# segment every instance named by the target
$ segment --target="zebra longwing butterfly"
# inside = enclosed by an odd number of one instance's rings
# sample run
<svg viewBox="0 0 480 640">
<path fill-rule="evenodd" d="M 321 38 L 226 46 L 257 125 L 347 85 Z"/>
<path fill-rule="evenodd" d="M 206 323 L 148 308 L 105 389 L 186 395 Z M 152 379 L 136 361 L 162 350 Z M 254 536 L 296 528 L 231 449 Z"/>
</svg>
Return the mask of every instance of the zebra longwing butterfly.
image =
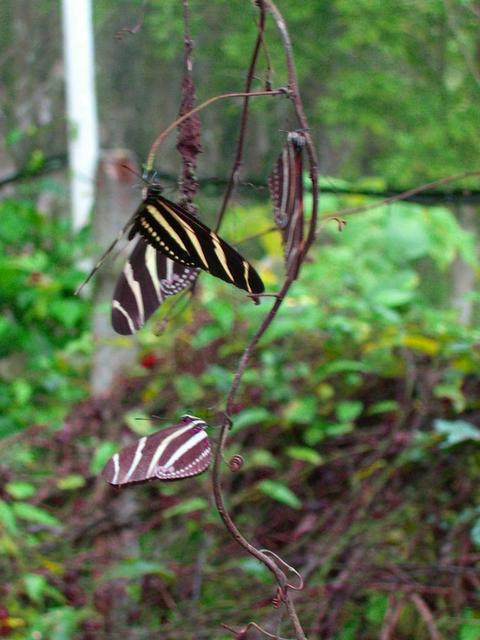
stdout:
<svg viewBox="0 0 480 640">
<path fill-rule="evenodd" d="M 253 294 L 264 292 L 263 282 L 253 267 L 233 248 L 183 207 L 168 200 L 161 195 L 161 187 L 155 183 L 148 186 L 146 196 L 119 234 L 102 256 L 85 280 L 76 291 L 77 294 L 91 278 L 124 234 L 128 232 L 129 241 L 138 234 L 142 236 L 137 243 L 116 285 L 112 306 L 112 325 L 117 334 L 126 335 L 136 333 L 166 297 L 179 292 L 194 282 L 200 268 L 221 279 Z"/>
<path fill-rule="evenodd" d="M 186 288 L 196 280 L 199 269 L 178 264 L 161 254 L 146 242 L 144 238 L 139 238 L 135 247 L 128 260 L 124 269 L 117 282 L 113 296 L 111 316 L 112 326 L 115 332 L 122 335 L 130 335 L 139 330 L 167 296 L 175 294 Z"/>
<path fill-rule="evenodd" d="M 137 443 L 128 446 L 117 453 L 108 461 L 101 473 L 102 477 L 112 485 L 123 485 L 155 479 L 164 480 L 176 480 L 198 475 L 205 471 L 211 462 L 212 453 L 206 430 L 207 425 L 202 419 L 189 415 L 184 415 L 177 424 L 140 439 Z"/>
<path fill-rule="evenodd" d="M 161 188 L 155 183 L 148 187 L 146 197 L 135 213 L 128 237 L 130 240 L 138 233 L 155 249 L 175 262 L 188 267 L 201 269 L 252 294 L 258 294 L 264 291 L 263 282 L 255 270 L 238 252 L 183 207 L 168 200 L 161 195 Z"/>
<path fill-rule="evenodd" d="M 288 134 L 286 143 L 276 163 L 273 171 L 269 178 L 269 184 L 274 210 L 274 216 L 276 224 L 282 231 L 282 238 L 284 247 L 287 272 L 293 279 L 297 278 L 299 265 L 298 263 L 299 253 L 303 245 L 304 214 L 303 209 L 303 148 L 305 144 L 304 135 L 300 132 L 295 131 Z"/>
</svg>

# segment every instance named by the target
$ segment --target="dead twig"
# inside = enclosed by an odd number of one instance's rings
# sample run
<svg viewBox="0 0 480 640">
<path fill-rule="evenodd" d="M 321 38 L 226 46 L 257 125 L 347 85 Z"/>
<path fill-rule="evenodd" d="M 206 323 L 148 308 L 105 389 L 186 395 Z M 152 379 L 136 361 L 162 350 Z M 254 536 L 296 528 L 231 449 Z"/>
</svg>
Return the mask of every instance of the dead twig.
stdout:
<svg viewBox="0 0 480 640">
<path fill-rule="evenodd" d="M 442 636 L 439 632 L 436 626 L 433 614 L 423 598 L 417 593 L 413 593 L 408 597 L 417 610 L 424 621 L 428 629 L 430 636 L 432 640 L 443 640 Z"/>
</svg>

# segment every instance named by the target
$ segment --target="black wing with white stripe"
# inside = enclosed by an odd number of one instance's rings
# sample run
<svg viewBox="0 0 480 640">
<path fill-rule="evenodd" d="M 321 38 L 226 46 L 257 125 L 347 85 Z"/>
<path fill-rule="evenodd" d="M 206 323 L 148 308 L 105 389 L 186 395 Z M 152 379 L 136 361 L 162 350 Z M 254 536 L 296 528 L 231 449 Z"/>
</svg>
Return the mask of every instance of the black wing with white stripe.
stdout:
<svg viewBox="0 0 480 640">
<path fill-rule="evenodd" d="M 123 485 L 155 479 L 164 480 L 177 480 L 197 475 L 206 471 L 211 462 L 212 454 L 210 445 L 206 430 L 207 425 L 203 420 L 194 416 L 184 415 L 176 425 L 142 438 L 138 442 L 126 447 L 112 457 L 107 463 L 101 473 L 102 477 L 112 485 Z"/>
<path fill-rule="evenodd" d="M 195 268 L 179 264 L 174 262 L 157 251 L 142 238 L 140 238 L 130 256 L 117 282 L 113 296 L 111 316 L 112 326 L 115 332 L 122 335 L 130 335 L 139 330 L 160 305 L 166 297 L 178 293 L 192 284 L 196 280 L 199 270 Z"/>
<path fill-rule="evenodd" d="M 184 208 L 164 198 L 160 193 L 160 189 L 156 184 L 148 187 L 146 199 L 137 210 L 135 219 L 129 234 L 130 240 L 138 233 L 155 249 L 173 261 L 188 267 L 199 268 L 252 294 L 262 293 L 265 289 L 261 278 L 252 266 L 232 247 Z"/>
<path fill-rule="evenodd" d="M 287 272 L 291 277 L 296 278 L 298 274 L 299 263 L 298 265 L 299 253 L 303 246 L 304 215 L 303 202 L 303 150 L 305 143 L 305 138 L 301 132 L 289 132 L 287 141 L 276 163 L 273 171 L 269 178 L 269 184 L 274 210 L 274 218 L 277 225 L 282 231 L 282 238 L 284 247 Z"/>
</svg>

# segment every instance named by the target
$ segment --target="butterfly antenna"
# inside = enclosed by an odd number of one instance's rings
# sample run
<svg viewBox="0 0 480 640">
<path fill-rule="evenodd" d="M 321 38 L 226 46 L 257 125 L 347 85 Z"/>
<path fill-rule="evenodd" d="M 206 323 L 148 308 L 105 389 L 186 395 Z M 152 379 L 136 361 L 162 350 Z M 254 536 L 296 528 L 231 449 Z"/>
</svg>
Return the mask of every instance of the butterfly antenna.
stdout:
<svg viewBox="0 0 480 640">
<path fill-rule="evenodd" d="M 132 224 L 137 212 L 132 215 L 114 240 L 102 255 L 98 261 L 90 272 L 86 278 L 75 291 L 75 295 L 79 295 L 84 287 L 90 280 L 93 276 L 100 268 L 106 259 L 120 240 L 122 239 L 126 232 Z"/>
</svg>

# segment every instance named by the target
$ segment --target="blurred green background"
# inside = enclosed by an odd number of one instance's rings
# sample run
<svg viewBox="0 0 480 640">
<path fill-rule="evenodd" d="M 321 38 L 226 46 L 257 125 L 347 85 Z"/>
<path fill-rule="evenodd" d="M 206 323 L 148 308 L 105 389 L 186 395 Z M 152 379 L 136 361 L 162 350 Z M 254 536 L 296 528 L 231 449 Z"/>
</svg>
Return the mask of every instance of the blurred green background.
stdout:
<svg viewBox="0 0 480 640">
<path fill-rule="evenodd" d="M 298 281 L 256 351 L 242 382 L 227 454 L 242 454 L 246 463 L 237 474 L 225 470 L 224 486 L 233 516 L 248 539 L 281 555 L 305 577 L 306 587 L 295 599 L 308 638 L 340 640 L 480 639 L 480 492 L 480 401 L 478 213 L 480 179 L 456 181 L 428 200 L 392 204 L 350 216 L 341 234 L 333 221 L 325 224 Z M 253 619 L 270 630 L 279 624 L 271 578 L 257 562 L 243 554 L 225 532 L 212 505 L 209 474 L 182 482 L 112 490 L 96 476 L 117 447 L 160 426 L 137 418 L 157 414 L 171 424 L 185 412 L 208 416 L 222 407 L 240 355 L 272 303 L 249 305 L 240 291 L 204 274 L 194 297 L 158 336 L 154 319 L 138 334 L 135 360 L 109 392 L 93 395 L 89 376 L 98 343 L 92 339 L 90 298 L 72 296 L 84 275 L 84 257 L 97 255 L 88 227 L 74 234 L 70 223 L 60 3 L 4 0 L 0 9 L 0 65 L 3 77 L 0 158 L 0 559 L 0 637 L 35 640 L 231 638 L 221 622 L 239 628 Z M 364 192 L 405 189 L 479 167 L 480 10 L 473 0 L 283 2 L 277 2 L 290 29 L 301 90 L 320 161 L 322 215 L 377 201 Z M 94 4 L 96 75 L 102 148 L 125 147 L 143 162 L 156 135 L 175 118 L 180 100 L 183 54 L 182 5 L 174 0 L 149 2 L 141 29 L 118 40 L 114 34 L 139 20 L 141 1 L 97 0 Z M 233 243 L 262 234 L 239 245 L 260 272 L 268 291 L 276 291 L 285 277 L 279 233 L 261 233 L 273 225 L 266 181 L 289 129 L 297 127 L 288 99 L 253 100 L 241 179 L 221 233 Z M 190 2 L 197 99 L 242 89 L 255 37 L 256 8 L 250 2 Z M 240 102 L 221 101 L 201 114 L 203 153 L 199 158 L 200 193 L 196 200 L 204 220 L 214 223 L 237 140 Z M 271 19 L 265 36 L 274 87 L 286 85 L 284 57 Z M 158 155 L 158 168 L 172 187 L 180 164 L 173 135 Z M 261 54 L 255 89 L 261 89 L 266 57 Z M 117 338 L 115 348 L 126 349 L 131 339 Z M 306 213 L 312 200 L 306 180 Z M 287 624 L 280 635 L 293 635 Z"/>
</svg>

